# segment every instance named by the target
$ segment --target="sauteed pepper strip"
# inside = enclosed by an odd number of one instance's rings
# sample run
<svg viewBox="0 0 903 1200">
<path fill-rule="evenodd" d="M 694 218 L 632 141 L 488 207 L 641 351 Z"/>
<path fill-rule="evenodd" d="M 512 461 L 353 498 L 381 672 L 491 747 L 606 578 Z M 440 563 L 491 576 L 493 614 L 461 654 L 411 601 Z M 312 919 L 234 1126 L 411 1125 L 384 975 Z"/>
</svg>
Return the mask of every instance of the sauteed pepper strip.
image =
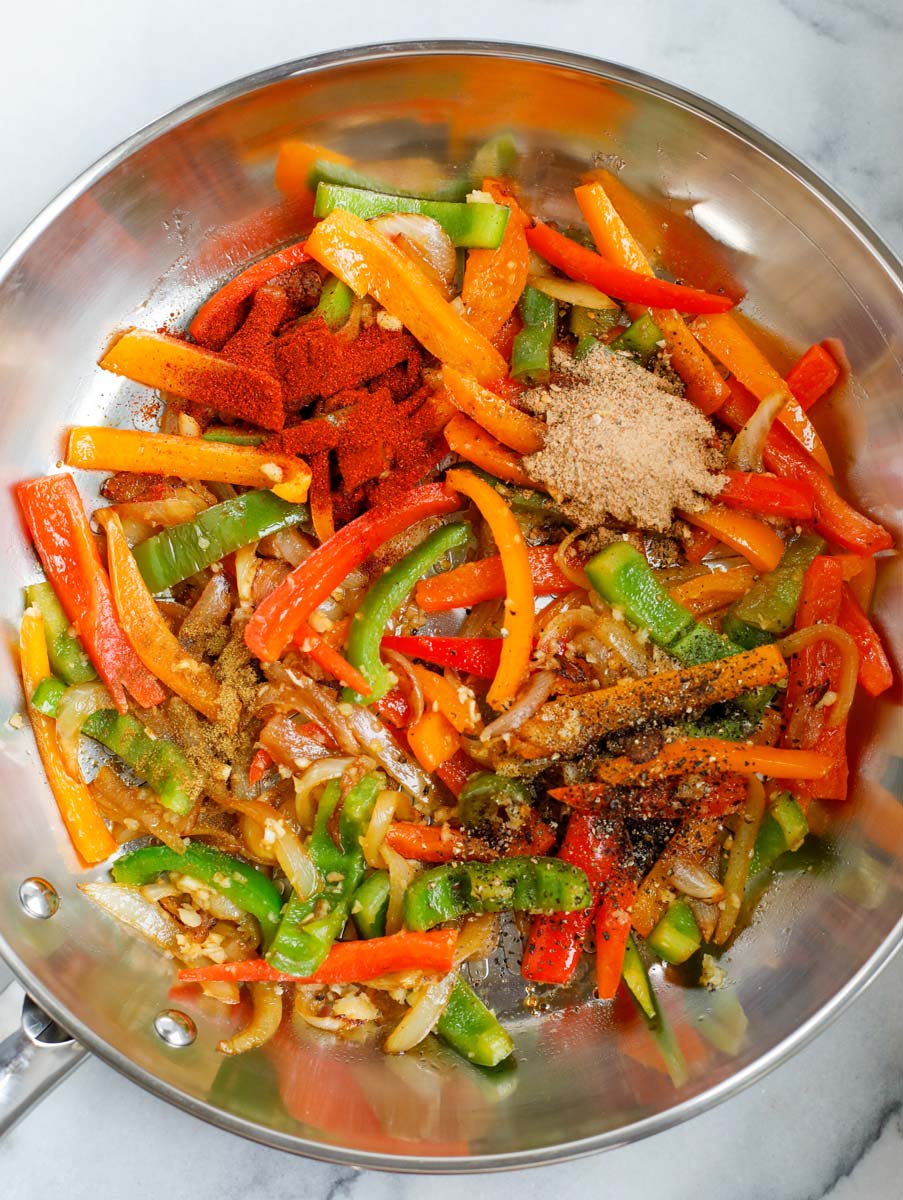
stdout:
<svg viewBox="0 0 903 1200">
<path fill-rule="evenodd" d="M 463 203 L 447 201 L 422 199 L 321 182 L 317 186 L 314 216 L 322 219 L 338 208 L 366 220 L 393 213 L 421 214 L 436 220 L 456 246 L 481 248 L 492 250 L 499 246 L 509 219 L 509 208 L 490 202 Z"/>
<path fill-rule="evenodd" d="M 501 556 L 493 556 L 467 564 L 420 582 L 415 589 L 415 601 L 425 612 L 437 612 L 466 607 L 471 607 L 484 600 L 500 598 L 505 595 L 505 578 Z M 527 556 L 534 592 L 538 596 L 563 594 L 575 590 L 578 585 L 562 572 L 556 561 L 558 545 L 527 546 Z"/>
<path fill-rule="evenodd" d="M 195 770 L 175 743 L 164 738 L 150 738 L 139 720 L 130 714 L 118 714 L 114 709 L 101 709 L 92 714 L 82 726 L 81 732 L 104 745 L 137 773 L 158 796 L 161 805 L 179 814 L 185 814 L 191 810 L 201 785 Z"/>
<path fill-rule="evenodd" d="M 381 643 L 382 648 L 395 650 L 405 655 L 442 667 L 448 667 L 483 678 L 492 679 L 498 670 L 503 642 L 501 637 L 474 638 L 419 635 L 415 636 L 383 636 Z"/>
<path fill-rule="evenodd" d="M 176 872 L 196 879 L 234 902 L 236 906 L 254 916 L 260 924 L 264 942 L 268 944 L 276 932 L 282 907 L 282 896 L 275 884 L 259 870 L 240 859 L 198 842 L 188 842 L 183 854 L 162 845 L 147 846 L 127 853 L 114 863 L 111 874 L 117 883 L 140 887 L 166 872 Z"/>
<path fill-rule="evenodd" d="M 803 534 L 787 544 L 779 564 L 774 570 L 761 576 L 745 595 L 734 604 L 724 618 L 723 631 L 738 644 L 748 649 L 765 643 L 791 628 L 799 604 L 806 572 L 813 559 L 824 551 L 825 544 L 822 538 L 809 534 Z"/>
<path fill-rule="evenodd" d="M 44 620 L 44 627 L 50 664 L 54 674 L 68 684 L 74 684 L 91 681 L 98 677 L 79 639 L 70 632 L 71 625 L 51 584 L 44 582 L 25 587 L 26 604 L 39 610 Z"/>
<path fill-rule="evenodd" d="M 201 345 L 219 349 L 238 325 L 243 304 L 255 291 L 275 277 L 309 259 L 304 242 L 298 242 L 272 254 L 246 268 L 220 288 L 200 307 L 189 327 L 189 333 Z"/>
</svg>

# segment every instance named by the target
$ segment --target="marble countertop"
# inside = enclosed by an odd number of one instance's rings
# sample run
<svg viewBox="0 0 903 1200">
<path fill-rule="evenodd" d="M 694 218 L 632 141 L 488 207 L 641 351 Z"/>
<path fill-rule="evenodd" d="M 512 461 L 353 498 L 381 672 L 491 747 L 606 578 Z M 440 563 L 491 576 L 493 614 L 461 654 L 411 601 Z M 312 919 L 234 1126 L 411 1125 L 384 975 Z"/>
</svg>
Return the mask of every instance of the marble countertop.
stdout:
<svg viewBox="0 0 903 1200">
<path fill-rule="evenodd" d="M 157 0 L 152 4 L 42 2 L 16 5 L 6 15 L 0 57 L 0 159 L 9 165 L 0 200 L 0 244 L 5 244 L 50 197 L 95 157 L 158 114 L 223 81 L 289 58 L 347 44 L 429 37 L 466 37 L 542 43 L 598 55 L 661 75 L 732 108 L 807 160 L 854 203 L 898 252 L 903 254 L 903 200 L 891 148 L 903 108 L 903 13 L 898 0 L 761 0 L 755 5 L 699 0 L 690 5 L 637 0 L 619 12 L 594 0 L 463 0 L 435 7 L 420 0 L 346 0 L 340 5 L 280 0 L 249 7 L 238 0 Z M 903 1158 L 903 957 L 899 955 L 866 993 L 809 1047 L 746 1092 L 684 1126 L 635 1145 L 576 1162 L 509 1175 L 479 1177 L 478 1195 L 489 1200 L 516 1191 L 526 1199 L 556 1190 L 563 1195 L 684 1199 L 707 1193 L 742 1200 L 888 1200 L 901 1194 Z M 259 1200 L 280 1193 L 312 1200 L 419 1197 L 427 1187 L 436 1200 L 459 1194 L 462 1181 L 373 1174 L 309 1162 L 232 1138 L 147 1095 L 95 1060 L 87 1062 L 0 1144 L 0 1192 L 11 1198 L 59 1193 L 70 1200 L 128 1194 L 140 1199 L 176 1192 L 203 1200 Z"/>
</svg>

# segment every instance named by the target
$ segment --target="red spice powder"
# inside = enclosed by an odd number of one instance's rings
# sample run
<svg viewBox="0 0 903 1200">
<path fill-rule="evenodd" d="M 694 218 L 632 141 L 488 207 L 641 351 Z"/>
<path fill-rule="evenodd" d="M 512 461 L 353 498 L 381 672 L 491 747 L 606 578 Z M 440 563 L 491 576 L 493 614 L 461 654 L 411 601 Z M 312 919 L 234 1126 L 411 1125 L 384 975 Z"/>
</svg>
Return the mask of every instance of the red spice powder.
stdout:
<svg viewBox="0 0 903 1200">
<path fill-rule="evenodd" d="M 358 386 L 383 374 L 396 365 L 409 359 L 420 359 L 419 349 L 412 336 L 404 331 L 385 331 L 375 325 L 365 330 L 350 344 L 332 334 L 320 319 L 315 319 L 278 339 L 275 348 L 275 360 L 288 406 L 294 408 L 303 407 L 304 403 L 317 396 L 329 397 L 340 391 Z"/>
</svg>

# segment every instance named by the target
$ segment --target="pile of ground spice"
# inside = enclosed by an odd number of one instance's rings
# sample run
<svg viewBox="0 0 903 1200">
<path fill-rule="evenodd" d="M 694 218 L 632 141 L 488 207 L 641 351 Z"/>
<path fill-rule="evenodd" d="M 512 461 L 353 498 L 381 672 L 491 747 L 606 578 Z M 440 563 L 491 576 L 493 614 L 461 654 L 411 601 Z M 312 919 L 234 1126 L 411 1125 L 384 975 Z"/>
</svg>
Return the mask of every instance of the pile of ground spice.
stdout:
<svg viewBox="0 0 903 1200">
<path fill-rule="evenodd" d="M 535 412 L 545 417 L 547 427 L 543 449 L 523 460 L 527 472 L 560 500 L 567 514 L 582 528 L 593 528 L 613 520 L 645 530 L 665 531 L 673 524 L 675 508 L 696 512 L 725 486 L 726 478 L 718 473 L 724 464 L 713 425 L 665 382 L 623 356 L 598 349 L 579 362 L 560 350 L 555 356 L 553 383 L 525 394 L 524 398 Z"/>
</svg>

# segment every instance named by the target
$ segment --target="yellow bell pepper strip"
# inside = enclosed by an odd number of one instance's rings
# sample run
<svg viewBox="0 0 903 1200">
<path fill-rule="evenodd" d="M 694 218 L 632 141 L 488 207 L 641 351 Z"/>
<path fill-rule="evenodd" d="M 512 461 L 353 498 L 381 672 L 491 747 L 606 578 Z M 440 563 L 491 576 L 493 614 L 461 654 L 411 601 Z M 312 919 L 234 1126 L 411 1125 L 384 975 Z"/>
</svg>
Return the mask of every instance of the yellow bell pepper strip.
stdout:
<svg viewBox="0 0 903 1200">
<path fill-rule="evenodd" d="M 84 469 L 170 475 L 256 488 L 269 488 L 284 500 L 301 504 L 307 497 L 310 480 L 310 470 L 305 462 L 288 455 L 262 452 L 246 446 L 207 441 L 201 438 L 100 427 L 75 427 L 70 431 L 66 459 L 67 465 Z"/>
<path fill-rule="evenodd" d="M 687 608 L 697 617 L 720 609 L 745 595 L 755 581 L 756 575 L 752 566 L 742 566 L 726 571 L 713 571 L 670 586 L 667 589 L 672 599 Z"/>
<path fill-rule="evenodd" d="M 466 460 L 506 482 L 526 487 L 536 487 L 536 483 L 522 467 L 520 455 L 503 446 L 475 421 L 460 412 L 450 420 L 443 431 L 446 442 L 451 450 Z"/>
<path fill-rule="evenodd" d="M 771 365 L 761 351 L 730 314 L 715 314 L 697 319 L 692 326 L 694 335 L 755 397 L 761 404 L 777 393 L 786 394 L 787 402 L 776 418 L 829 475 L 834 473 L 831 461 L 819 435 L 793 395 L 785 381 Z"/>
<path fill-rule="evenodd" d="M 777 646 L 767 645 L 757 649 L 688 667 L 660 672 L 645 677 L 622 679 L 615 685 L 576 695 L 560 697 L 546 703 L 520 727 L 511 747 L 526 757 L 540 757 L 557 750 L 563 755 L 573 754 L 606 734 L 657 718 L 684 716 L 692 709 L 703 708 L 778 683 L 787 678 L 788 668 Z"/>
<path fill-rule="evenodd" d="M 189 704 L 212 721 L 226 719 L 227 714 L 221 712 L 221 688 L 210 667 L 187 653 L 168 626 L 145 583 L 127 542 L 118 515 L 108 509 L 100 510 L 99 517 L 107 535 L 107 553 L 114 599 L 126 636 L 145 667 Z"/>
<path fill-rule="evenodd" d="M 278 431 L 283 428 L 285 421 L 281 384 L 275 377 L 252 367 L 232 362 L 211 351 L 169 335 L 153 331 L 133 329 L 119 337 L 98 363 L 103 369 L 247 421 L 262 428 Z"/>
<path fill-rule="evenodd" d="M 746 513 L 731 510 L 721 505 L 713 505 L 701 512 L 679 511 L 680 517 L 690 524 L 702 529 L 745 557 L 757 571 L 772 571 L 778 566 L 784 549 L 784 543 L 771 527 Z"/>
<path fill-rule="evenodd" d="M 275 184 L 278 190 L 288 197 L 313 204 L 314 195 L 310 183 L 310 176 L 315 163 L 319 161 L 332 162 L 347 166 L 352 166 L 352 158 L 323 146 L 291 138 L 281 144 L 278 152 L 275 170 Z"/>
<path fill-rule="evenodd" d="M 83 781 L 74 779 L 66 770 L 57 739 L 55 722 L 32 707 L 30 700 L 38 684 L 49 675 L 49 662 L 42 617 L 36 609 L 28 609 L 22 619 L 20 638 L 20 660 L 24 690 L 34 737 L 47 778 L 73 846 L 87 864 L 101 862 L 116 851 L 118 845 L 107 828 L 88 788 Z"/>
<path fill-rule="evenodd" d="M 441 675 L 424 667 L 417 663 L 411 663 L 411 670 L 420 685 L 427 708 L 432 708 L 444 715 L 458 733 L 471 734 L 478 732 L 481 723 L 474 699 L 468 690 L 457 686 Z"/>
<path fill-rule="evenodd" d="M 436 357 L 483 382 L 489 382 L 506 374 L 507 365 L 499 352 L 450 305 L 422 270 L 391 241 L 358 217 L 337 209 L 317 225 L 306 242 L 308 254 L 347 284 L 359 296 L 370 294 L 395 317 Z"/>
<path fill-rule="evenodd" d="M 428 711 L 407 730 L 408 743 L 412 752 L 425 771 L 432 773 L 452 758 L 461 748 L 460 738 L 452 723 L 439 711 Z"/>
<path fill-rule="evenodd" d="M 243 303 L 263 285 L 284 272 L 308 260 L 304 242 L 298 242 L 272 254 L 246 268 L 220 288 L 201 306 L 189 326 L 189 332 L 199 345 L 218 350 L 239 325 Z"/>
<path fill-rule="evenodd" d="M 530 258 L 524 230 L 529 223 L 529 219 L 511 194 L 496 180 L 485 179 L 482 190 L 488 193 L 496 203 L 507 206 L 511 212 L 499 247 L 495 250 L 473 249 L 467 255 L 461 295 L 468 322 L 487 338 L 495 338 L 513 312 L 527 282 Z"/>
<path fill-rule="evenodd" d="M 649 312 L 662 334 L 669 353 L 671 364 L 686 384 L 688 399 L 706 415 L 716 411 L 727 398 L 727 387 L 712 362 L 699 344 L 685 321 L 674 309 L 648 308 L 637 305 L 628 305 L 628 313 L 636 319 L 644 312 Z M 650 275 L 655 273 L 600 182 L 575 188 L 575 195 L 599 253 L 624 267 Z"/>
<path fill-rule="evenodd" d="M 71 476 L 66 474 L 22 482 L 16 489 L 19 504 L 48 578 L 66 614 L 106 686 L 117 709 L 122 713 L 128 709 L 126 690 L 141 707 L 151 707 L 162 702 L 166 692 L 135 654 L 117 617 L 110 581 L 102 563 L 81 498 Z"/>
<path fill-rule="evenodd" d="M 506 589 L 503 634 L 505 640 L 501 652 L 499 669 L 487 693 L 487 703 L 497 711 L 507 708 L 513 701 L 528 672 L 532 649 L 534 618 L 534 590 L 527 548 L 520 527 L 506 502 L 489 484 L 466 470 L 452 469 L 446 473 L 446 486 L 472 500 L 486 521 L 496 543 L 504 572 Z"/>
<path fill-rule="evenodd" d="M 495 394 L 472 377 L 467 377 L 452 367 L 445 366 L 441 374 L 449 395 L 458 408 L 504 445 L 521 454 L 531 454 L 541 449 L 544 441 L 544 423 Z"/>
</svg>

